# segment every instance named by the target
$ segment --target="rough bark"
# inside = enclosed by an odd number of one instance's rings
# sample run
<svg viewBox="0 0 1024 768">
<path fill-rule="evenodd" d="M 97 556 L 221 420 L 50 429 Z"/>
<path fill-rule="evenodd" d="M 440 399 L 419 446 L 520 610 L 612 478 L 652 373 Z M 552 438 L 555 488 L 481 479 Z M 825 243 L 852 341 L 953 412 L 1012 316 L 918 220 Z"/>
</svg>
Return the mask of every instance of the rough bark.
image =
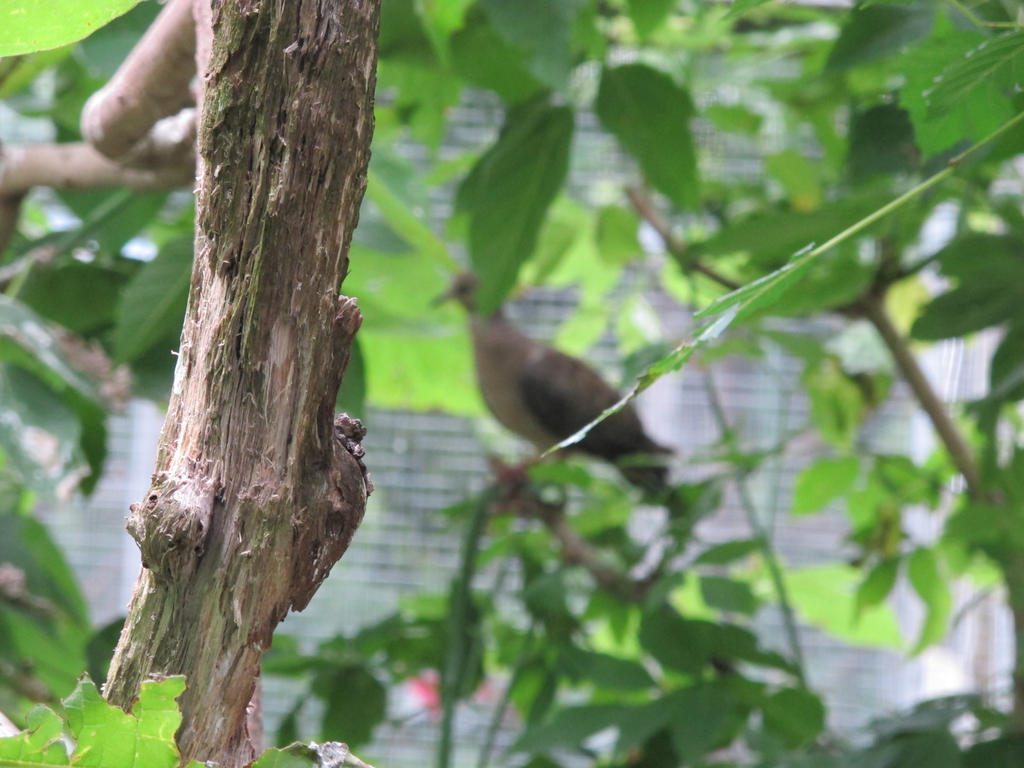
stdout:
<svg viewBox="0 0 1024 768">
<path fill-rule="evenodd" d="M 245 715 L 273 629 L 291 609 L 302 610 L 348 545 L 363 515 L 368 485 L 360 460 L 361 427 L 350 420 L 334 420 L 333 406 L 360 317 L 354 301 L 337 294 L 347 268 L 348 248 L 364 189 L 371 133 L 379 0 L 234 0 L 212 7 L 213 38 L 200 122 L 196 249 L 189 301 L 173 389 L 150 490 L 142 503 L 133 505 L 128 527 L 140 545 L 144 565 L 104 690 L 108 700 L 128 708 L 145 678 L 184 673 L 189 687 L 181 700 L 184 721 L 177 738 L 184 759 L 215 760 L 222 766 L 241 766 L 253 758 Z"/>
</svg>

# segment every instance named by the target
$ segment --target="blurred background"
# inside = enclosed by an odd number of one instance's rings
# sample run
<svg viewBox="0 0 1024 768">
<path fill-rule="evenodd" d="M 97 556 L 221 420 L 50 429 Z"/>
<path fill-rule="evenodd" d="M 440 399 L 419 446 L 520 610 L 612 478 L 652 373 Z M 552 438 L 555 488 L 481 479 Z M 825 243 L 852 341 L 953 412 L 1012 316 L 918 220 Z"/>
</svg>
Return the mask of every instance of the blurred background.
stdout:
<svg viewBox="0 0 1024 768">
<path fill-rule="evenodd" d="M 338 402 L 368 426 L 365 444 L 375 490 L 355 541 L 309 607 L 280 627 L 262 679 L 268 742 L 342 737 L 378 766 L 415 766 L 442 749 L 444 765 L 982 765 L 1017 754 L 1014 613 L 1019 493 L 1022 244 L 1021 9 L 1018 2 L 720 2 L 593 0 L 540 3 L 384 1 L 374 150 L 367 193 L 343 291 L 358 297 L 366 320 Z M 33 187 L 0 260 L 0 332 L 19 342 L 28 311 L 62 344 L 56 374 L 0 356 L 0 443 L 7 532 L 0 556 L 28 575 L 28 592 L 7 589 L 0 605 L 0 708 L 10 715 L 65 694 L 83 667 L 101 680 L 141 563 L 123 518 L 148 489 L 188 287 L 192 224 L 190 191 L 72 190 Z M 636 600 L 605 593 L 591 566 L 564 559 L 564 543 L 538 520 L 495 508 L 475 537 L 473 522 L 500 480 L 489 457 L 518 463 L 536 452 L 492 420 L 477 393 L 464 310 L 430 303 L 463 268 L 479 275 L 484 309 L 499 306 L 526 335 L 584 359 L 623 392 L 642 374 L 655 381 L 635 401 L 648 433 L 672 450 L 669 474 L 689 503 L 685 517 L 644 497 L 602 463 L 560 453 L 530 471 L 532 494 L 557 506 L 597 558 L 642 592 Z M 83 100 L 110 77 L 161 6 L 147 0 L 82 42 L 49 52 L 0 59 L 0 148 L 76 141 Z M 708 323 L 694 312 L 787 264 L 809 264 L 798 280 L 782 276 L 770 301 L 756 297 L 689 358 L 677 354 Z M 819 253 L 813 249 L 903 194 L 904 206 Z M 25 593 L 56 603 L 52 615 L 26 609 Z M 67 392 L 89 389 L 93 411 Z M 936 427 L 947 420 L 966 452 Z"/>
</svg>

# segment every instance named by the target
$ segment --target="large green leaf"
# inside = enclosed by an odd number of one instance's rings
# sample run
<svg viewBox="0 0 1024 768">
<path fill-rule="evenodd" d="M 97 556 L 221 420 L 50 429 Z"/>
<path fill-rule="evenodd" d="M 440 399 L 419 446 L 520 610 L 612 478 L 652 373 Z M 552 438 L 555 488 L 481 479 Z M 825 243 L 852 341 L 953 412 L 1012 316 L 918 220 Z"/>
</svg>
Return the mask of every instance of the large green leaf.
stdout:
<svg viewBox="0 0 1024 768">
<path fill-rule="evenodd" d="M 17 514 L 11 511 L 0 511 L 0 562 L 11 565 L 20 571 L 28 593 L 48 601 L 57 607 L 83 630 L 88 627 L 88 614 L 86 605 L 70 567 L 61 551 L 54 542 L 45 526 L 35 519 Z"/>
<path fill-rule="evenodd" d="M 528 57 L 522 50 L 511 45 L 484 19 L 473 16 L 464 28 L 453 35 L 450 42 L 452 66 L 462 78 L 476 86 L 493 90 L 509 104 L 519 103 L 542 88 L 541 82 L 526 69 Z"/>
<path fill-rule="evenodd" d="M 1017 87 L 1024 82 L 1024 31 L 1018 31 L 1003 34 L 983 42 L 949 65 L 935 80 L 935 85 L 926 95 L 929 106 L 928 115 L 929 119 L 940 117 L 952 111 L 977 88 L 993 83 L 1007 90 Z"/>
<path fill-rule="evenodd" d="M 90 492 L 99 478 L 106 451 L 105 411 L 100 403 L 97 390 L 93 383 L 73 365 L 62 348 L 55 330 L 21 303 L 0 294 L 0 361 L 6 361 L 24 368 L 43 382 L 73 410 L 81 424 L 80 445 L 84 456 L 90 467 L 90 474 L 81 483 L 82 491 Z"/>
<path fill-rule="evenodd" d="M 631 690 L 652 688 L 655 684 L 650 674 L 640 662 L 582 649 L 575 646 L 569 646 L 562 653 L 560 661 L 566 672 L 575 680 L 592 683 L 598 686 L 615 690 Z"/>
<path fill-rule="evenodd" d="M 986 38 L 978 28 L 955 26 L 941 14 L 937 20 L 935 32 L 914 46 L 898 60 L 905 81 L 899 96 L 900 103 L 908 112 L 914 127 L 914 138 L 924 155 L 928 157 L 966 140 L 975 140 L 987 135 L 1012 116 L 1013 110 L 1009 99 L 1004 96 L 995 82 L 979 81 L 956 102 L 948 104 L 948 111 L 940 115 L 933 114 L 929 101 L 936 84 L 935 79 L 953 61 L 957 61 Z"/>
<path fill-rule="evenodd" d="M 958 285 L 927 304 L 911 329 L 915 339 L 934 340 L 968 334 L 1016 317 L 1024 318 L 1024 288 L 1019 279 L 1024 263 L 1024 244 L 1017 237 L 974 234 L 955 240 L 937 255 L 943 274 L 956 280 Z"/>
<path fill-rule="evenodd" d="M 523 50 L 529 59 L 525 67 L 538 79 L 556 90 L 564 90 L 568 84 L 569 74 L 573 63 L 570 43 L 573 23 L 577 8 L 576 0 L 482 0 L 482 4 L 488 15 L 495 30 L 509 43 Z"/>
<path fill-rule="evenodd" d="M 83 458 L 76 449 L 81 437 L 81 427 L 72 408 L 56 393 L 36 376 L 15 364 L 0 363 L 0 401 L 3 405 L 4 413 L 0 423 L 0 452 L 5 457 L 4 472 L 45 499 L 56 497 L 60 485 L 69 475 L 80 469 Z"/>
<path fill-rule="evenodd" d="M 457 206 L 470 214 L 469 246 L 472 263 L 480 282 L 476 298 L 479 310 L 486 315 L 498 306 L 514 284 L 521 264 L 532 255 L 547 208 L 554 199 L 566 176 L 573 125 L 573 113 L 568 107 L 551 107 L 542 100 L 536 99 L 509 111 L 499 139 L 476 164 L 459 189 Z"/>
<path fill-rule="evenodd" d="M 771 695 L 763 702 L 762 707 L 765 728 L 780 735 L 790 748 L 806 745 L 821 732 L 825 724 L 825 708 L 820 698 L 806 689 L 789 688 L 779 691 Z"/>
<path fill-rule="evenodd" d="M 191 239 L 183 237 L 169 242 L 160 251 L 156 258 L 139 269 L 123 289 L 114 336 L 114 347 L 118 360 L 128 362 L 138 359 L 156 343 L 180 331 L 185 312 L 191 275 L 193 244 Z"/>
<path fill-rule="evenodd" d="M 128 278 L 123 272 L 94 264 L 74 262 L 56 268 L 33 270 L 18 293 L 18 299 L 33 309 L 40 315 L 61 325 L 79 335 L 90 336 L 110 327 L 115 321 L 115 310 L 121 289 Z"/>
<path fill-rule="evenodd" d="M 639 164 L 646 179 L 679 206 L 693 207 L 698 199 L 698 178 L 695 152 L 689 123 L 694 113 L 692 102 L 687 92 L 676 84 L 667 74 L 642 64 L 632 64 L 603 70 L 595 106 L 599 118 L 606 129 L 613 133 Z"/>
<path fill-rule="evenodd" d="M 0 57 L 54 48 L 80 40 L 135 6 L 140 0 L 6 0 L 0 11 Z"/>
<path fill-rule="evenodd" d="M 386 689 L 363 664 L 350 664 L 335 668 L 315 679 L 312 687 L 326 702 L 320 730 L 322 739 L 342 738 L 352 745 L 363 744 L 370 740 L 374 728 L 384 718 L 387 698 Z"/>
<path fill-rule="evenodd" d="M 131 714 L 107 703 L 90 680 L 83 679 L 75 690 L 63 703 L 69 726 L 75 740 L 75 750 L 72 756 L 75 765 L 88 766 L 134 765 L 145 764 L 154 768 L 177 766 L 179 754 L 173 737 L 182 719 L 175 700 L 185 691 L 185 680 L 180 677 L 173 677 L 159 682 L 143 682 Z"/>
<path fill-rule="evenodd" d="M 849 642 L 860 645 L 894 648 L 902 645 L 902 639 L 892 611 L 885 604 L 857 612 L 856 598 L 859 570 L 839 564 L 807 567 L 786 569 L 785 579 L 790 598 L 794 606 L 805 621 Z"/>
<path fill-rule="evenodd" d="M 715 748 L 724 746 L 727 741 L 727 732 L 730 722 L 735 726 L 742 720 L 736 714 L 737 704 L 724 685 L 704 684 L 676 691 L 668 697 L 674 713 L 671 729 L 674 746 L 687 765 L 696 765 L 703 754 Z"/>
<path fill-rule="evenodd" d="M 587 737 L 607 728 L 618 725 L 631 708 L 621 704 L 596 704 L 565 708 L 558 711 L 547 721 L 527 728 L 513 745 L 512 751 L 542 752 L 558 747 L 578 748 Z"/>
<path fill-rule="evenodd" d="M 914 130 L 907 111 L 894 105 L 885 104 L 873 107 L 854 116 L 850 133 L 848 154 L 846 160 L 848 174 L 852 182 L 862 182 L 880 174 L 910 173 L 916 171 L 919 164 L 918 150 L 914 141 Z"/>
<path fill-rule="evenodd" d="M 929 2 L 916 2 L 903 5 L 876 5 L 852 9 L 828 58 L 827 67 L 833 69 L 842 69 L 889 56 L 897 52 L 910 43 L 926 36 L 931 30 L 935 13 L 935 5 Z"/>
<path fill-rule="evenodd" d="M 0 764 L 42 767 L 71 765 L 87 767 L 144 766 L 151 768 L 179 766 L 180 756 L 173 737 L 182 719 L 175 700 L 185 689 L 183 677 L 173 677 L 157 682 L 143 682 L 131 714 L 103 700 L 95 686 L 88 678 L 82 678 L 75 689 L 63 702 L 63 719 L 47 707 L 39 706 L 29 714 L 26 730 L 18 735 L 0 739 Z M 185 768 L 202 768 L 196 761 L 190 761 Z"/>
<path fill-rule="evenodd" d="M 883 205 L 886 199 L 876 195 L 844 197 L 810 212 L 801 212 L 783 209 L 763 209 L 734 221 L 710 238 L 693 246 L 693 255 L 704 259 L 735 254 L 747 254 L 754 265 L 762 269 L 774 269 L 784 264 L 795 253 L 814 243 L 820 243 Z"/>
</svg>

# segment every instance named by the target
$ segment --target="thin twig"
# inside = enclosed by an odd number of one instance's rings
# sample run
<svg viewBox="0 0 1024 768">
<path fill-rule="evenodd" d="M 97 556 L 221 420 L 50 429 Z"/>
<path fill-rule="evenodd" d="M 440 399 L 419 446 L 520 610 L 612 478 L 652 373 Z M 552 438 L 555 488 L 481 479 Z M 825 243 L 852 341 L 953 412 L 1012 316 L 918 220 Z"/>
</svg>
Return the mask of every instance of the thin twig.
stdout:
<svg viewBox="0 0 1024 768">
<path fill-rule="evenodd" d="M 523 640 L 523 645 L 504 691 L 501 699 L 495 708 L 488 726 L 483 744 L 478 757 L 477 768 L 487 768 L 492 754 L 495 740 L 502 721 L 510 703 L 513 690 L 526 666 L 531 660 L 531 649 L 536 631 L 536 619 L 534 619 L 529 626 Z"/>
<path fill-rule="evenodd" d="M 969 496 L 976 501 L 984 497 L 980 474 L 975 462 L 973 453 L 947 411 L 946 406 L 935 392 L 904 338 L 894 325 L 883 306 L 882 297 L 874 294 L 867 294 L 854 305 L 876 329 L 892 355 L 896 364 L 920 405 L 929 418 L 958 471 L 963 475 Z"/>
<path fill-rule="evenodd" d="M 626 193 L 636 211 L 658 234 L 662 240 L 668 253 L 672 256 L 684 273 L 693 271 L 702 274 L 730 291 L 738 289 L 741 284 L 721 274 L 697 260 L 686 258 L 687 245 L 674 236 L 668 223 L 662 216 L 650 198 L 641 189 L 627 186 Z"/>
<path fill-rule="evenodd" d="M 444 670 L 441 683 L 442 711 L 437 757 L 437 768 L 449 768 L 451 763 L 456 703 L 461 690 L 468 661 L 468 650 L 465 642 L 470 614 L 470 607 L 472 596 L 472 580 L 476 570 L 476 562 L 480 544 L 492 505 L 494 494 L 493 489 L 488 489 L 478 498 L 464 539 L 459 573 L 453 586 L 451 595 L 447 650 Z"/>
<path fill-rule="evenodd" d="M 757 510 L 746 483 L 746 472 L 738 468 L 733 476 L 748 523 L 760 543 L 762 554 L 766 563 L 783 619 L 784 626 L 796 670 L 797 679 L 802 687 L 806 687 L 805 663 L 794 612 L 785 583 L 779 559 L 768 532 L 760 521 Z M 734 433 L 726 414 L 710 371 L 704 370 L 704 382 L 712 412 L 724 441 L 732 441 Z"/>
</svg>

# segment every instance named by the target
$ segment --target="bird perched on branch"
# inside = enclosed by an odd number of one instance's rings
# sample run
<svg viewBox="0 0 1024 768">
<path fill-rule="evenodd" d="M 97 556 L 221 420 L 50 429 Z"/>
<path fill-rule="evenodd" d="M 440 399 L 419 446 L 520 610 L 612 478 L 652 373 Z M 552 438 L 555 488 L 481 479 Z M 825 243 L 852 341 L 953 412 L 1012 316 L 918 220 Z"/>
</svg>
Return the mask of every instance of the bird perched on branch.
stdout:
<svg viewBox="0 0 1024 768">
<path fill-rule="evenodd" d="M 499 310 L 487 318 L 477 313 L 474 298 L 477 281 L 471 274 L 460 274 L 439 301 L 454 299 L 463 305 L 469 313 L 477 379 L 485 404 L 499 422 L 543 451 L 582 428 L 619 400 L 619 394 L 585 363 L 525 336 Z M 629 404 L 594 427 L 575 447 L 585 453 L 613 463 L 626 479 L 649 494 L 657 494 L 666 488 L 667 467 L 654 456 L 672 452 L 647 436 L 634 407 Z"/>
</svg>

